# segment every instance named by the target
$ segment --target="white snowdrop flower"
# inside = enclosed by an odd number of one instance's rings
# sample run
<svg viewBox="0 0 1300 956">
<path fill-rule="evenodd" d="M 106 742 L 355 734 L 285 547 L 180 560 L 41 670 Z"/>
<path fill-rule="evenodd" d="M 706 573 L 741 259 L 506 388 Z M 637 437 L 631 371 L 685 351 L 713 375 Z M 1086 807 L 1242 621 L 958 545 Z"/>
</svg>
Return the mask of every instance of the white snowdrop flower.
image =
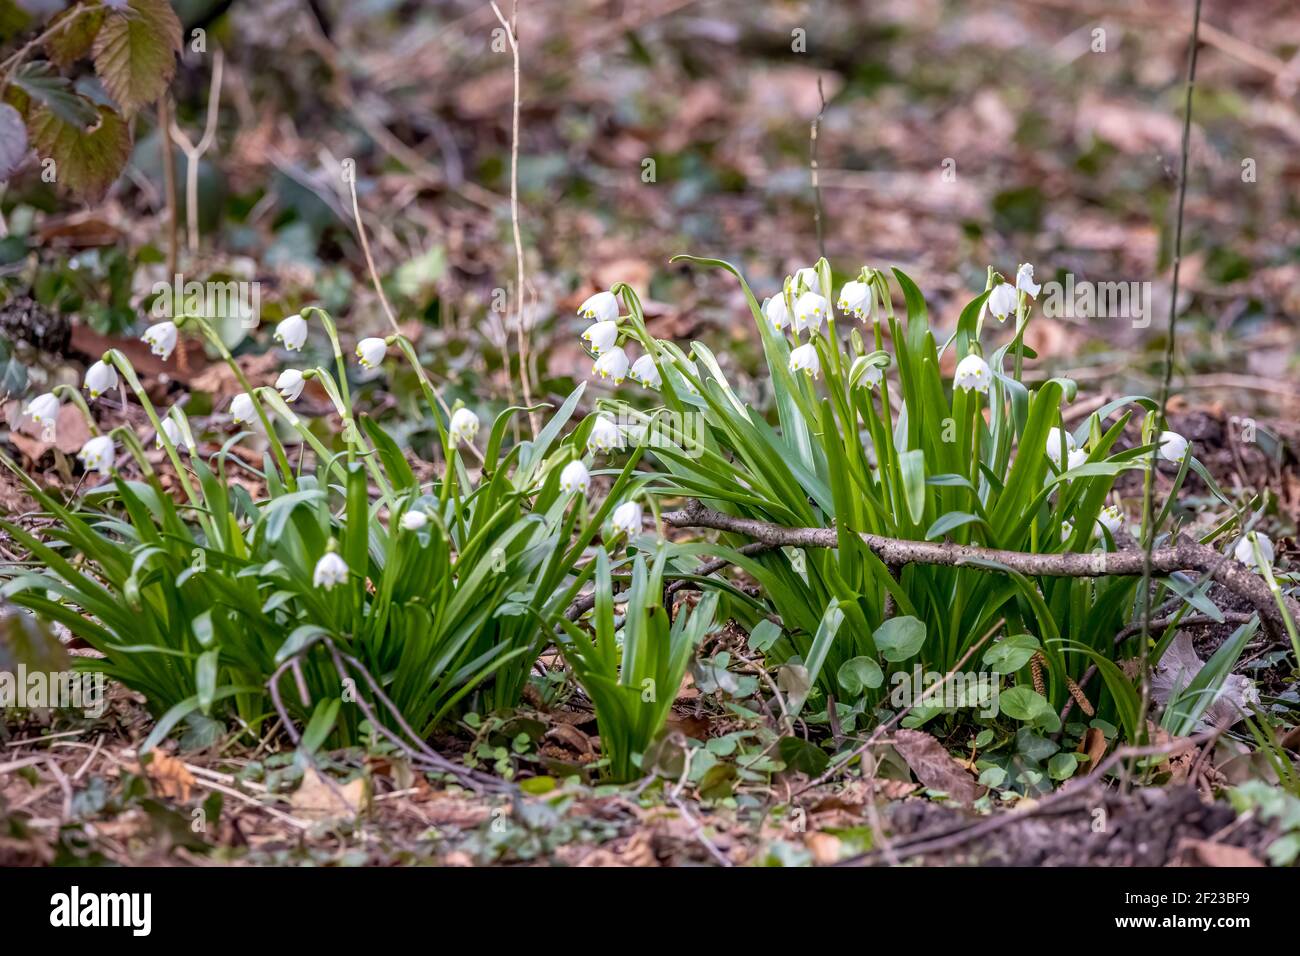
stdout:
<svg viewBox="0 0 1300 956">
<path fill-rule="evenodd" d="M 25 404 L 22 409 L 22 414 L 51 432 L 57 422 L 60 406 L 59 399 L 51 391 L 37 396 Z"/>
<path fill-rule="evenodd" d="M 366 369 L 375 369 L 382 363 L 387 351 L 387 345 L 384 339 L 376 337 L 368 337 L 361 340 L 356 347 L 356 354 L 362 367 Z"/>
<path fill-rule="evenodd" d="M 278 377 L 275 383 L 275 387 L 280 394 L 287 402 L 291 403 L 297 400 L 303 392 L 306 383 L 303 373 L 296 369 L 285 369 Z"/>
<path fill-rule="evenodd" d="M 979 355 L 971 354 L 963 358 L 956 368 L 954 378 L 954 386 L 968 392 L 973 389 L 980 392 L 988 392 L 992 376 L 988 365 Z"/>
<path fill-rule="evenodd" d="M 594 363 L 592 371 L 602 379 L 612 379 L 614 385 L 620 385 L 628 373 L 629 361 L 625 351 L 620 347 L 615 347 L 600 355 Z"/>
<path fill-rule="evenodd" d="M 592 353 L 599 355 L 614 347 L 617 341 L 618 333 L 618 324 L 614 321 L 599 321 L 590 326 L 581 334 L 581 339 L 587 343 Z"/>
<path fill-rule="evenodd" d="M 308 329 L 307 321 L 300 315 L 293 315 L 278 323 L 273 338 L 282 342 L 286 350 L 295 351 L 301 350 L 307 339 Z"/>
<path fill-rule="evenodd" d="M 587 445 L 589 453 L 605 452 L 615 448 L 623 448 L 623 439 L 618 427 L 614 422 L 602 415 L 597 417 L 587 440 Z"/>
<path fill-rule="evenodd" d="M 1161 431 L 1159 438 L 1159 456 L 1166 461 L 1177 463 L 1181 463 L 1188 453 L 1189 443 L 1187 439 L 1176 432 L 1168 431 Z"/>
<path fill-rule="evenodd" d="M 872 296 L 870 286 L 864 281 L 854 280 L 845 283 L 841 289 L 837 305 L 841 311 L 852 315 L 860 320 L 864 320 L 870 316 L 872 304 Z"/>
<path fill-rule="evenodd" d="M 1114 535 L 1124 523 L 1124 516 L 1122 512 L 1117 506 L 1110 505 L 1103 508 L 1097 519 L 1097 527 L 1099 534 L 1103 527 Z"/>
<path fill-rule="evenodd" d="M 1088 461 L 1089 455 L 1086 449 L 1079 448 L 1068 452 L 1067 465 L 1067 470 L 1071 470 L 1084 464 Z"/>
<path fill-rule="evenodd" d="M 100 435 L 86 441 L 77 456 L 87 471 L 97 471 L 102 475 L 108 475 L 111 470 L 115 456 L 114 441 L 108 436 Z"/>
<path fill-rule="evenodd" d="M 1237 543 L 1234 553 L 1237 560 L 1249 567 L 1258 569 L 1259 565 L 1256 559 L 1255 551 L 1252 539 L 1258 541 L 1259 549 L 1261 556 L 1268 565 L 1272 566 L 1275 555 L 1274 546 L 1270 538 L 1262 533 L 1251 531 Z"/>
<path fill-rule="evenodd" d="M 1067 519 L 1062 521 L 1061 528 L 1061 536 L 1063 542 L 1068 542 L 1072 537 L 1074 533 L 1074 526 L 1072 522 Z"/>
<path fill-rule="evenodd" d="M 611 524 L 616 531 L 620 531 L 630 536 L 639 533 L 642 527 L 643 519 L 643 510 L 641 505 L 634 501 L 628 501 L 618 506 L 614 511 L 611 518 Z"/>
<path fill-rule="evenodd" d="M 84 380 L 83 386 L 89 393 L 91 400 L 96 399 L 101 395 L 118 386 L 118 376 L 114 366 L 100 359 L 88 368 Z"/>
<path fill-rule="evenodd" d="M 1054 427 L 1049 430 L 1045 445 L 1046 455 L 1059 468 L 1061 461 L 1061 453 L 1062 431 L 1058 428 Z M 1077 448 L 1077 444 L 1071 433 L 1064 432 L 1064 441 L 1067 454 L 1074 452 Z"/>
<path fill-rule="evenodd" d="M 411 510 L 404 513 L 400 520 L 400 526 L 403 530 L 412 531 L 417 531 L 425 527 L 428 522 L 428 518 L 424 512 L 419 510 Z"/>
<path fill-rule="evenodd" d="M 1036 298 L 1041 290 L 1041 284 L 1035 283 L 1034 278 L 1034 268 L 1032 264 L 1025 263 L 1020 265 L 1016 277 L 1016 288 L 1032 297 Z"/>
<path fill-rule="evenodd" d="M 809 291 L 799 296 L 795 303 L 795 331 L 801 331 L 808 328 L 819 330 L 822 324 L 826 320 L 829 309 L 829 304 L 823 296 L 815 292 Z"/>
<path fill-rule="evenodd" d="M 589 493 L 590 481 L 590 473 L 581 460 L 574 460 L 567 464 L 561 472 L 559 483 L 561 491 L 567 494 L 579 491 L 584 494 Z"/>
<path fill-rule="evenodd" d="M 619 304 L 616 296 L 611 291 L 604 291 L 592 295 L 582 303 L 578 310 L 580 316 L 600 322 L 616 322 L 619 317 Z"/>
<path fill-rule="evenodd" d="M 1016 287 L 1004 282 L 992 288 L 987 301 L 987 307 L 990 313 L 1000 322 L 1004 321 L 1010 315 L 1014 314 L 1017 308 L 1018 300 Z"/>
<path fill-rule="evenodd" d="M 796 289 L 800 287 L 807 291 L 817 290 L 819 288 L 820 278 L 818 271 L 815 267 L 806 267 L 798 270 L 793 277 L 792 284 Z"/>
<path fill-rule="evenodd" d="M 778 294 L 767 299 L 764 303 L 762 309 L 763 314 L 775 331 L 781 331 L 790 325 L 790 314 L 783 294 Z"/>
<path fill-rule="evenodd" d="M 819 376 L 820 368 L 820 362 L 816 349 L 812 343 L 807 343 L 796 348 L 790 353 L 789 368 L 792 373 L 801 370 L 805 371 L 815 379 Z"/>
<path fill-rule="evenodd" d="M 169 320 L 149 326 L 140 339 L 150 346 L 152 353 L 165 361 L 169 358 L 176 346 L 178 337 L 177 325 Z"/>
<path fill-rule="evenodd" d="M 859 381 L 859 385 L 868 389 L 872 389 L 883 380 L 884 370 L 881 366 L 871 364 L 866 366 Z"/>
<path fill-rule="evenodd" d="M 472 442 L 480 427 L 478 416 L 466 407 L 460 407 L 452 415 L 449 428 L 449 436 L 454 444 Z"/>
<path fill-rule="evenodd" d="M 647 354 L 638 358 L 632 365 L 628 373 L 628 377 L 639 383 L 644 387 L 657 390 L 661 387 L 662 382 L 660 374 L 651 355 Z"/>
<path fill-rule="evenodd" d="M 315 567 L 313 575 L 313 587 L 331 590 L 335 585 L 346 583 L 348 579 L 348 567 L 341 557 L 335 552 L 328 552 L 320 558 Z"/>
<path fill-rule="evenodd" d="M 241 393 L 233 399 L 230 408 L 231 419 L 236 423 L 256 424 L 260 423 L 252 397 L 247 393 Z"/>
<path fill-rule="evenodd" d="M 157 435 L 155 443 L 157 448 L 164 448 L 164 435 L 173 447 L 184 450 L 189 450 L 185 447 L 183 430 L 177 422 L 169 417 L 162 420 L 161 429 Z"/>
</svg>

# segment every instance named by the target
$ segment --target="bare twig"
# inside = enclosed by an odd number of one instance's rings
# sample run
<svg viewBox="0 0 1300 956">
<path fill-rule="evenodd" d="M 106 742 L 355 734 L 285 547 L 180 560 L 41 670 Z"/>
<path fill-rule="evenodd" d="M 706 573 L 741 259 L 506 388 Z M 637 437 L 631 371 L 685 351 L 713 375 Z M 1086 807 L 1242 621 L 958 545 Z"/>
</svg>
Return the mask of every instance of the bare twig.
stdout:
<svg viewBox="0 0 1300 956">
<path fill-rule="evenodd" d="M 174 156 L 174 143 L 171 130 L 172 124 L 172 114 L 169 94 L 165 92 L 159 99 L 157 105 L 158 125 L 162 147 L 162 154 L 167 237 L 168 242 L 166 266 L 168 279 L 176 275 L 179 257 L 178 212 L 177 189 Z M 185 349 L 180 349 L 180 356 L 185 355 Z"/>
<path fill-rule="evenodd" d="M 816 81 L 819 98 L 819 110 L 810 126 L 810 175 L 812 188 L 814 192 L 814 219 L 820 258 L 824 258 L 826 253 L 824 239 L 822 194 L 819 176 L 818 150 L 820 129 L 826 106 L 821 75 Z"/>
<path fill-rule="evenodd" d="M 508 22 L 494 0 L 490 6 L 506 33 L 513 59 L 513 97 L 512 106 L 510 206 L 516 265 L 516 334 L 521 381 L 525 405 L 529 408 L 528 415 L 530 430 L 535 436 L 538 430 L 536 415 L 532 410 L 533 402 L 531 393 L 528 337 L 526 333 L 524 312 L 525 288 L 524 257 L 518 207 L 518 159 L 519 155 L 521 82 L 520 57 L 516 31 L 517 19 L 517 0 L 512 5 L 512 13 Z"/>
<path fill-rule="evenodd" d="M 1029 553 L 948 543 L 902 540 L 862 532 L 858 538 L 885 563 L 967 566 L 993 571 L 998 564 L 1030 576 L 1069 577 L 1141 576 L 1145 555 L 1140 550 L 1090 553 Z M 1152 551 L 1152 570 L 1164 574 L 1180 571 L 1205 571 L 1229 590 L 1249 601 L 1268 621 L 1280 626 L 1281 616 L 1269 587 L 1246 567 L 1206 545 L 1187 541 Z M 707 528 L 741 534 L 776 547 L 837 548 L 839 532 L 834 528 L 790 528 L 759 520 L 724 514 L 693 500 L 685 510 L 663 513 L 664 523 L 679 528 Z M 1300 605 L 1287 597 L 1288 608 L 1293 615 L 1300 614 Z"/>
<path fill-rule="evenodd" d="M 198 178 L 200 161 L 215 140 L 219 115 L 224 64 L 224 57 L 220 48 L 215 48 L 204 130 L 198 143 L 194 144 L 173 120 L 169 125 L 170 134 L 187 157 L 186 178 L 186 202 L 187 246 L 191 256 L 197 255 L 199 243 Z"/>
</svg>

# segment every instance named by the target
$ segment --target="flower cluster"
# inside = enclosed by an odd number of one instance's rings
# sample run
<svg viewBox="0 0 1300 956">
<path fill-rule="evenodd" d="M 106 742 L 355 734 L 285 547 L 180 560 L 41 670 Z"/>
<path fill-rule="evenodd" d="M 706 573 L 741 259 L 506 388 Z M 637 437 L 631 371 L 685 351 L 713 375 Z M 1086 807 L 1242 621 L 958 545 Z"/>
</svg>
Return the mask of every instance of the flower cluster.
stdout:
<svg viewBox="0 0 1300 956">
<path fill-rule="evenodd" d="M 578 315 L 594 321 L 581 335 L 581 341 L 595 359 L 592 372 L 603 380 L 609 380 L 617 386 L 628 377 L 648 389 L 658 390 L 663 382 L 652 354 L 645 354 L 632 361 L 618 342 L 620 337 L 620 310 L 617 297 L 610 291 L 602 291 L 586 299 L 578 309 Z"/>
</svg>

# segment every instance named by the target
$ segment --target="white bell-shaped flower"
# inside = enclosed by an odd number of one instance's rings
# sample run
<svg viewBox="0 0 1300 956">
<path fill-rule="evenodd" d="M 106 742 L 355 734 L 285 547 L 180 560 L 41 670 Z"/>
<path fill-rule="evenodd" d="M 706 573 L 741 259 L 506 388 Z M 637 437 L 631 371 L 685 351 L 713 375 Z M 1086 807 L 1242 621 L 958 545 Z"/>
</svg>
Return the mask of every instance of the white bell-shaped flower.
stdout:
<svg viewBox="0 0 1300 956">
<path fill-rule="evenodd" d="M 32 399 L 23 406 L 22 414 L 43 427 L 47 430 L 52 430 L 57 422 L 60 406 L 59 399 L 51 391 L 39 395 Z"/>
<path fill-rule="evenodd" d="M 1161 431 L 1159 438 L 1159 456 L 1166 461 L 1177 463 L 1181 463 L 1188 453 L 1189 443 L 1185 437 L 1173 431 Z"/>
<path fill-rule="evenodd" d="M 1000 322 L 1016 312 L 1018 302 L 1017 289 L 1009 283 L 1004 282 L 995 286 L 990 293 L 987 302 L 987 307 L 990 313 Z"/>
<path fill-rule="evenodd" d="M 114 462 L 115 454 L 114 442 L 110 436 L 100 435 L 89 439 L 83 445 L 77 456 L 87 471 L 96 471 L 103 475 L 109 475 Z"/>
<path fill-rule="evenodd" d="M 640 532 L 643 524 L 643 510 L 641 505 L 634 501 L 628 501 L 618 506 L 614 511 L 611 517 L 611 524 L 616 531 L 622 532 L 630 536 Z"/>
<path fill-rule="evenodd" d="M 254 401 L 248 393 L 241 393 L 233 398 L 230 408 L 230 413 L 234 423 L 260 424 Z"/>
<path fill-rule="evenodd" d="M 347 565 L 337 553 L 331 551 L 322 556 L 316 564 L 313 575 L 313 586 L 319 589 L 330 590 L 335 586 L 347 582 L 349 573 Z"/>
<path fill-rule="evenodd" d="M 164 436 L 171 445 L 179 450 L 188 450 L 184 442 L 184 432 L 180 425 L 170 417 L 161 420 L 161 429 L 155 440 L 156 448 L 164 448 Z"/>
<path fill-rule="evenodd" d="M 596 418 L 587 441 L 587 448 L 590 453 L 607 452 L 616 448 L 624 448 L 623 437 L 617 424 L 603 415 Z"/>
<path fill-rule="evenodd" d="M 585 494 L 589 493 L 590 483 L 590 473 L 581 460 L 575 460 L 568 463 L 561 472 L 559 483 L 560 490 L 566 494 L 577 492 Z"/>
<path fill-rule="evenodd" d="M 178 329 L 175 323 L 169 320 L 149 326 L 140 339 L 150 346 L 152 353 L 165 361 L 169 358 L 176 346 L 178 338 Z"/>
<path fill-rule="evenodd" d="M 1099 533 L 1103 527 L 1113 535 L 1116 534 L 1124 522 L 1124 514 L 1116 505 L 1108 505 L 1101 510 L 1096 522 Z"/>
<path fill-rule="evenodd" d="M 1072 522 L 1067 519 L 1062 521 L 1061 526 L 1061 536 L 1063 542 L 1068 542 L 1074 534 L 1074 526 Z"/>
<path fill-rule="evenodd" d="M 863 371 L 858 383 L 859 386 L 867 388 L 868 390 L 872 389 L 883 380 L 884 370 L 880 365 L 870 364 Z"/>
<path fill-rule="evenodd" d="M 865 320 L 870 316 L 872 305 L 872 292 L 868 283 L 858 280 L 854 280 L 845 283 L 841 289 L 837 305 L 842 312 L 853 315 L 860 320 Z"/>
<path fill-rule="evenodd" d="M 1061 461 L 1061 444 L 1063 439 L 1067 456 L 1077 450 L 1077 444 L 1072 434 L 1068 432 L 1063 432 L 1058 428 L 1054 427 L 1049 430 L 1045 445 L 1047 457 L 1059 468 Z"/>
<path fill-rule="evenodd" d="M 762 306 L 763 315 L 772 326 L 775 331 L 782 331 L 790 325 L 790 314 L 783 294 L 778 294 L 767 299 Z"/>
<path fill-rule="evenodd" d="M 629 368 L 629 360 L 624 350 L 620 347 L 614 347 L 598 356 L 593 366 L 593 373 L 599 376 L 602 380 L 609 379 L 616 385 L 621 384 L 626 376 Z"/>
<path fill-rule="evenodd" d="M 1084 464 L 1088 461 L 1089 454 L 1086 449 L 1080 448 L 1068 452 L 1067 463 L 1067 470 L 1071 470 Z"/>
<path fill-rule="evenodd" d="M 117 372 L 113 365 L 100 359 L 90 366 L 87 370 L 84 381 L 84 387 L 88 392 L 92 400 L 96 399 L 101 395 L 118 386 L 119 381 Z"/>
<path fill-rule="evenodd" d="M 807 372 L 814 380 L 818 377 L 820 370 L 820 361 L 815 346 L 811 343 L 805 343 L 792 350 L 789 360 L 789 370 L 793 372 L 801 370 Z"/>
<path fill-rule="evenodd" d="M 1019 266 L 1016 278 L 1016 288 L 1032 297 L 1037 298 L 1042 286 L 1034 281 L 1034 268 L 1032 264 L 1025 263 Z"/>
<path fill-rule="evenodd" d="M 1234 551 L 1236 559 L 1247 566 L 1259 570 L 1260 566 L 1256 556 L 1253 542 L 1257 541 L 1261 557 L 1271 567 L 1274 561 L 1275 555 L 1274 545 L 1269 537 L 1259 532 L 1251 531 L 1238 542 Z"/>
<path fill-rule="evenodd" d="M 417 531 L 425 527 L 428 522 L 428 517 L 423 511 L 417 510 L 411 510 L 404 513 L 400 520 L 400 526 L 403 530 L 412 531 Z"/>
<path fill-rule="evenodd" d="M 632 365 L 628 373 L 628 377 L 647 388 L 657 390 L 661 387 L 662 382 L 660 374 L 652 356 L 647 354 L 638 358 Z"/>
<path fill-rule="evenodd" d="M 968 392 L 974 390 L 981 392 L 988 392 L 992 377 L 990 368 L 983 358 L 972 353 L 963 358 L 957 366 L 954 376 L 954 386 Z"/>
<path fill-rule="evenodd" d="M 292 315 L 278 323 L 273 337 L 281 342 L 287 350 L 297 351 L 302 349 L 306 341 L 308 333 L 308 324 L 302 315 Z"/>
<path fill-rule="evenodd" d="M 829 309 L 829 305 L 824 296 L 812 291 L 808 291 L 800 295 L 795 303 L 795 331 L 800 332 L 806 329 L 819 330 L 822 324 L 826 321 Z"/>
<path fill-rule="evenodd" d="M 598 322 L 616 322 L 619 317 L 619 304 L 616 296 L 611 291 L 604 291 L 595 294 L 586 299 L 578 309 L 578 314 L 583 317 Z"/>
<path fill-rule="evenodd" d="M 600 321 L 591 325 L 582 333 L 581 338 L 586 343 L 593 354 L 599 355 L 611 349 L 616 345 L 619 331 L 617 321 Z"/>
<path fill-rule="evenodd" d="M 275 387 L 285 401 L 291 403 L 297 400 L 304 390 L 306 381 L 302 372 L 296 369 L 285 369 L 280 373 L 275 383 Z"/>
<path fill-rule="evenodd" d="M 820 277 L 818 271 L 815 267 L 806 267 L 797 270 L 792 279 L 792 285 L 795 291 L 814 291 L 820 288 Z"/>
<path fill-rule="evenodd" d="M 480 427 L 480 423 L 476 414 L 467 408 L 461 407 L 452 414 L 449 427 L 449 436 L 453 444 L 468 443 L 473 441 Z"/>
<path fill-rule="evenodd" d="M 356 347 L 356 353 L 360 365 L 366 369 L 375 369 L 381 365 L 386 355 L 387 345 L 383 338 L 375 337 L 368 337 L 361 340 Z"/>
</svg>

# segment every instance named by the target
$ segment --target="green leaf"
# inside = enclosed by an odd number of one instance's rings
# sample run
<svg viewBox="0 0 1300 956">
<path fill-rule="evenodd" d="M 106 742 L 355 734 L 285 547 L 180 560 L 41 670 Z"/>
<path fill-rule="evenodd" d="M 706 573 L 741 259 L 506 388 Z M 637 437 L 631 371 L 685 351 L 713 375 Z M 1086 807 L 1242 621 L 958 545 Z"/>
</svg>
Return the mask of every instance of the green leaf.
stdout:
<svg viewBox="0 0 1300 956">
<path fill-rule="evenodd" d="M 220 650 L 215 648 L 201 654 L 197 660 L 195 674 L 198 702 L 204 716 L 208 716 L 212 705 L 216 689 Z"/>
<path fill-rule="evenodd" d="M 1003 714 L 1020 721 L 1033 722 L 1052 710 L 1047 700 L 1030 687 L 1019 686 L 1002 691 L 999 697 L 1000 709 Z"/>
<path fill-rule="evenodd" d="M 314 754 L 323 744 L 336 723 L 342 700 L 334 696 L 318 702 L 304 731 L 300 744 L 300 750 L 310 755 Z"/>
<path fill-rule="evenodd" d="M 992 789 L 998 788 L 1006 781 L 1007 773 L 1004 768 L 997 766 L 992 766 L 983 770 L 978 779 L 978 783 L 982 786 Z"/>
<path fill-rule="evenodd" d="M 60 24 L 64 25 L 44 40 L 44 49 L 51 60 L 63 70 L 90 53 L 96 36 L 104 21 L 107 11 L 104 7 L 88 8 L 89 4 L 78 4 L 60 13 L 50 21 L 50 30 L 54 31 Z"/>
<path fill-rule="evenodd" d="M 983 657 L 983 664 L 997 674 L 1010 674 L 1017 671 L 1028 663 L 1033 654 L 1041 648 L 1036 638 L 1028 634 L 1010 635 L 987 649 Z"/>
<path fill-rule="evenodd" d="M 1049 776 L 1055 780 L 1065 780 L 1073 776 L 1078 766 L 1078 758 L 1076 754 L 1067 752 L 1055 754 L 1049 761 L 1048 766 Z"/>
<path fill-rule="evenodd" d="M 837 671 L 837 681 L 841 689 L 851 695 L 859 695 L 864 688 L 877 688 L 882 685 L 884 678 L 883 672 L 875 660 L 864 656 L 858 656 L 844 662 Z"/>
<path fill-rule="evenodd" d="M 924 454 L 919 448 L 904 453 L 899 457 L 908 512 L 913 522 L 918 523 L 924 519 L 925 499 L 925 479 Z"/>
<path fill-rule="evenodd" d="M 801 738 L 792 736 L 782 738 L 778 745 L 778 754 L 789 769 L 801 772 L 811 777 L 819 776 L 829 766 L 829 756 L 818 746 Z"/>
<path fill-rule="evenodd" d="M 177 55 L 181 48 L 181 25 L 167 0 L 130 0 L 127 10 L 111 12 L 99 31 L 93 46 L 93 57 L 96 71 L 106 90 L 128 115 L 153 102 L 165 91 L 175 72 Z"/>
<path fill-rule="evenodd" d="M 68 79 L 54 72 L 52 65 L 45 61 L 35 61 L 20 68 L 12 78 L 13 85 L 68 126 L 83 130 L 98 122 L 99 112 L 91 102 L 74 91 Z M 34 115 L 29 114 L 34 123 L 39 111 Z M 33 142 L 37 139 L 34 128 L 32 132 Z"/>
<path fill-rule="evenodd" d="M 926 625 L 919 619 L 909 616 L 901 616 L 885 621 L 874 633 L 874 642 L 886 661 L 897 663 L 908 660 L 919 652 L 925 641 L 926 635 Z"/>
<path fill-rule="evenodd" d="M 949 531 L 969 523 L 976 522 L 987 526 L 983 519 L 976 515 L 962 512 L 948 512 L 935 521 L 925 533 L 925 539 L 932 539 L 941 537 Z"/>
<path fill-rule="evenodd" d="M 31 119 L 30 128 L 33 145 L 41 155 L 54 160 L 56 180 L 63 187 L 89 202 L 97 202 L 102 199 L 122 171 L 130 155 L 131 143 L 128 127 L 120 115 L 107 106 L 98 109 L 99 123 L 94 129 L 86 130 L 68 122 L 49 109 L 41 109 Z"/>
<path fill-rule="evenodd" d="M 781 627 L 771 620 L 763 619 L 751 631 L 748 642 L 748 646 L 751 650 L 764 653 L 781 637 L 782 632 Z"/>
</svg>

